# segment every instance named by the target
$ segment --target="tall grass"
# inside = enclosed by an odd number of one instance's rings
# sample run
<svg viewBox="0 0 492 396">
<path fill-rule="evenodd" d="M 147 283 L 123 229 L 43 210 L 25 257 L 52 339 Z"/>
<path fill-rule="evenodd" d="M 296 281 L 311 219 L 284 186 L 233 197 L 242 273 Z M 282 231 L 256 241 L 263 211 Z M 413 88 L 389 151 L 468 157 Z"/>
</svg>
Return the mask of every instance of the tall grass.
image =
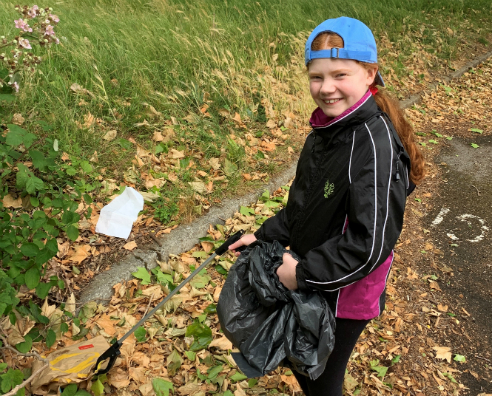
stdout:
<svg viewBox="0 0 492 396">
<path fill-rule="evenodd" d="M 264 107 L 268 118 L 290 110 L 305 116 L 310 105 L 303 73 L 303 45 L 309 31 L 324 19 L 344 15 L 359 18 L 372 28 L 379 42 L 390 42 L 393 66 L 397 73 L 405 73 L 405 61 L 412 56 L 412 42 L 429 49 L 436 48 L 439 56 L 451 59 L 462 54 L 457 51 L 459 40 L 480 36 L 484 41 L 492 29 L 491 0 L 354 0 L 339 2 L 315 0 L 72 0 L 64 2 L 47 2 L 39 5 L 53 7 L 61 21 L 57 28 L 62 44 L 51 49 L 40 68 L 41 72 L 28 81 L 17 102 L 7 108 L 2 117 L 5 122 L 14 111 L 29 116 L 34 120 L 43 119 L 55 127 L 50 133 L 59 139 L 65 150 L 87 155 L 96 150 L 113 158 L 119 156 L 115 144 L 101 140 L 106 130 L 117 128 L 121 136 L 133 135 L 140 142 L 148 141 L 153 128 L 134 127 L 145 119 L 157 127 L 170 123 L 170 118 L 200 120 L 182 133 L 186 140 L 197 141 L 209 128 L 216 132 L 217 142 L 230 132 L 221 127 L 220 109 L 239 113 L 243 120 L 266 121 L 260 108 Z M 13 32 L 14 2 L 3 0 L 0 9 L 0 35 Z M 78 126 L 89 112 L 100 120 L 93 128 L 85 129 Z M 69 89 L 74 82 L 92 92 L 94 96 L 81 97 Z M 193 118 L 206 102 L 210 118 Z M 162 113 L 161 117 L 151 114 L 149 106 Z M 451 35 L 448 28 L 457 33 Z"/>
</svg>

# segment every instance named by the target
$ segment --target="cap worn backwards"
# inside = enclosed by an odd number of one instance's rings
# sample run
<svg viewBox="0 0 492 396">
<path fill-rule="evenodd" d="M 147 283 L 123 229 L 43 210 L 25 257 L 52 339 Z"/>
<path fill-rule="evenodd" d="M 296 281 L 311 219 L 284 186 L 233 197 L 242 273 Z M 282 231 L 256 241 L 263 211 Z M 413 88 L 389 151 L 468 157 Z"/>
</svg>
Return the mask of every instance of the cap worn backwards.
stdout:
<svg viewBox="0 0 492 396">
<path fill-rule="evenodd" d="M 334 58 L 355 60 L 367 63 L 377 63 L 377 45 L 371 30 L 363 23 L 359 20 L 347 17 L 340 17 L 335 19 L 329 19 L 323 22 L 314 29 L 306 42 L 305 49 L 305 64 L 307 65 L 312 59 L 329 58 Z M 318 35 L 327 32 L 337 33 L 343 40 L 344 44 L 344 48 L 334 48 L 315 51 L 311 50 L 312 43 Z M 377 85 L 385 86 L 381 76 L 378 71 L 375 81 Z"/>
</svg>

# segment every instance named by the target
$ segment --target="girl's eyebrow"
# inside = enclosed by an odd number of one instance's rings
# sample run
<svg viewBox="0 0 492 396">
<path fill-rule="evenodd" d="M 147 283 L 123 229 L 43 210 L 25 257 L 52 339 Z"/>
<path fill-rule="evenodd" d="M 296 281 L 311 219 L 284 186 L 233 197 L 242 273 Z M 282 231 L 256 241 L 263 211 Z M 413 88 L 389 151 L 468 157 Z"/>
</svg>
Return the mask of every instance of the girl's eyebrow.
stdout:
<svg viewBox="0 0 492 396">
<path fill-rule="evenodd" d="M 339 70 L 335 70 L 330 72 L 331 74 L 335 74 L 344 73 L 350 72 L 353 70 L 347 69 L 337 69 Z"/>
</svg>

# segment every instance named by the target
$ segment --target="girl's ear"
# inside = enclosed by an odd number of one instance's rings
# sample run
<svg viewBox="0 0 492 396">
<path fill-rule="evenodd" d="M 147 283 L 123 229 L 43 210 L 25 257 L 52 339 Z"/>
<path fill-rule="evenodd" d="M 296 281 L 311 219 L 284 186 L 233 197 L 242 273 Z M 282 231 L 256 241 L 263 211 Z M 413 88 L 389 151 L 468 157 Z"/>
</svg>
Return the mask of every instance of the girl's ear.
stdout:
<svg viewBox="0 0 492 396">
<path fill-rule="evenodd" d="M 378 69 L 377 65 L 376 67 L 371 67 L 365 68 L 365 69 L 367 73 L 367 85 L 369 86 L 373 84 L 378 70 Z"/>
</svg>

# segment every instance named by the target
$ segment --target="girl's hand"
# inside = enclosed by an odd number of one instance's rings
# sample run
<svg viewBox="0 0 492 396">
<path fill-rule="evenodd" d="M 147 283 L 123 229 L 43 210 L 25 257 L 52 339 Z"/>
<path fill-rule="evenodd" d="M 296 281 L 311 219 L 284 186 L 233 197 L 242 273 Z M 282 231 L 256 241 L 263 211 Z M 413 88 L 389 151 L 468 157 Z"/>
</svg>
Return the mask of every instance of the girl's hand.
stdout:
<svg viewBox="0 0 492 396">
<path fill-rule="evenodd" d="M 277 274 L 281 283 L 289 290 L 296 290 L 298 287 L 296 277 L 296 268 L 298 261 L 293 258 L 289 253 L 283 253 L 283 263 L 277 270 Z"/>
<path fill-rule="evenodd" d="M 231 250 L 234 252 L 235 256 L 238 256 L 242 253 L 238 252 L 234 250 L 242 246 L 247 246 L 256 241 L 258 239 L 253 235 L 255 234 L 244 234 L 238 241 L 233 244 L 229 246 L 229 250 Z"/>
</svg>

